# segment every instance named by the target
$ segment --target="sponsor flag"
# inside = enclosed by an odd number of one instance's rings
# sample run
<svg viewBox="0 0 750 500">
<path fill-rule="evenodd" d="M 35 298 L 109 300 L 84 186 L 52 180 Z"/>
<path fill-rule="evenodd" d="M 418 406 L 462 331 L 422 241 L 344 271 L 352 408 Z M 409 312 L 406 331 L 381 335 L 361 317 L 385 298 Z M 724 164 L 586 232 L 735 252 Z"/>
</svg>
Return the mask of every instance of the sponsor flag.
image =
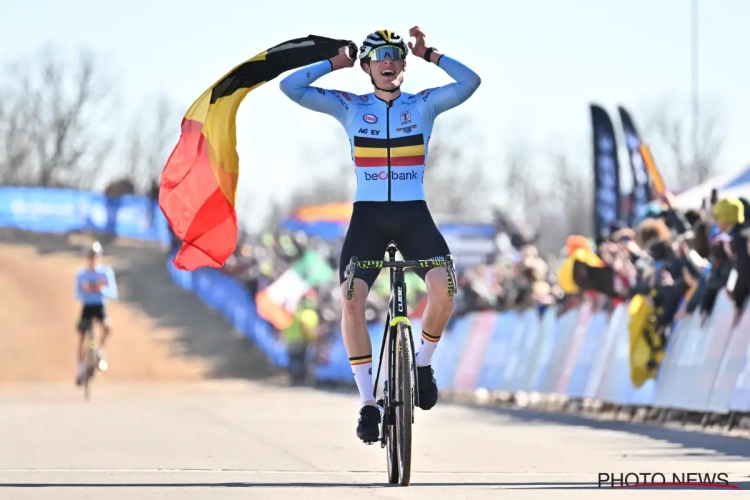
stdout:
<svg viewBox="0 0 750 500">
<path fill-rule="evenodd" d="M 614 128 L 610 117 L 601 106 L 590 104 L 593 132 L 593 149 L 594 153 L 593 162 L 595 183 L 594 196 L 594 229 L 597 237 L 607 237 L 611 226 L 619 220 L 620 210 L 620 193 L 619 166 Z"/>
<path fill-rule="evenodd" d="M 628 150 L 633 178 L 633 188 L 630 196 L 631 201 L 627 217 L 628 223 L 631 227 L 635 226 L 638 216 L 645 211 L 648 204 L 651 200 L 650 185 L 650 180 L 640 148 L 642 142 L 633 120 L 627 110 L 626 111 L 621 105 L 618 109 L 625 138 L 626 145 Z"/>
<path fill-rule="evenodd" d="M 659 195 L 666 193 L 666 186 L 652 156 L 650 149 L 645 143 L 638 147 L 648 171 L 653 181 L 654 188 Z"/>
<path fill-rule="evenodd" d="M 292 266 L 267 287 L 259 292 L 256 297 L 256 306 L 259 315 L 274 326 L 279 331 L 291 326 L 298 302 L 310 289 L 335 278 L 335 274 L 322 256 L 313 250 L 307 250 L 300 259 L 295 262 Z"/>
<path fill-rule="evenodd" d="M 286 71 L 331 58 L 337 54 L 339 48 L 353 44 L 348 41 L 309 35 L 308 37 L 289 40 L 260 53 L 234 68 L 204 92 L 192 105 L 183 118 L 180 137 L 164 168 L 160 183 L 159 204 L 161 209 L 182 245 L 173 262 L 178 269 L 191 271 L 203 267 L 221 268 L 236 247 L 238 231 L 235 203 L 239 172 L 239 159 L 236 149 L 236 114 L 239 106 L 248 93 Z"/>
</svg>

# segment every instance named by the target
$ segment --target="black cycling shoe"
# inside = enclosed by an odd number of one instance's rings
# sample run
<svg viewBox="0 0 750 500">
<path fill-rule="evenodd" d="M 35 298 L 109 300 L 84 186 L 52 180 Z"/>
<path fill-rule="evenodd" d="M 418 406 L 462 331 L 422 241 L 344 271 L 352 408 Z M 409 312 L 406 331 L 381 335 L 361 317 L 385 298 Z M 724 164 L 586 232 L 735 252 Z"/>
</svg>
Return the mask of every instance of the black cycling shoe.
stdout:
<svg viewBox="0 0 750 500">
<path fill-rule="evenodd" d="M 417 367 L 418 387 L 419 397 L 418 406 L 423 410 L 428 410 L 435 406 L 438 400 L 438 390 L 433 370 L 430 365 L 422 367 Z"/>
<path fill-rule="evenodd" d="M 361 408 L 356 433 L 358 438 L 368 444 L 378 441 L 379 437 L 380 417 L 381 419 L 380 410 L 375 406 L 367 405 Z"/>
</svg>

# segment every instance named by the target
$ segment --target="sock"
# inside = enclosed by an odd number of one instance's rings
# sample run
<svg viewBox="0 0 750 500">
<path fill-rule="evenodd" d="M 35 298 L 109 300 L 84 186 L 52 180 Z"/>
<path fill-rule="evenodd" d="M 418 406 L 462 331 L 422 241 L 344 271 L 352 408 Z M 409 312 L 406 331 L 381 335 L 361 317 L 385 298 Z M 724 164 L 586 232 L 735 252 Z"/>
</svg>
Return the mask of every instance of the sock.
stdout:
<svg viewBox="0 0 750 500">
<path fill-rule="evenodd" d="M 362 406 L 368 405 L 375 405 L 373 393 L 372 370 L 372 355 L 366 355 L 349 358 L 350 363 L 355 380 L 360 396 Z"/>
<path fill-rule="evenodd" d="M 78 365 L 78 373 L 80 374 L 84 373 L 85 369 L 85 362 L 80 362 Z"/>
<path fill-rule="evenodd" d="M 422 367 L 430 365 L 432 357 L 440 339 L 440 336 L 433 336 L 423 331 L 422 332 L 421 347 L 417 354 L 416 361 L 417 367 Z"/>
<path fill-rule="evenodd" d="M 98 349 L 98 353 L 97 353 L 99 358 L 104 358 L 105 352 L 104 348 L 103 347 L 99 347 Z"/>
</svg>

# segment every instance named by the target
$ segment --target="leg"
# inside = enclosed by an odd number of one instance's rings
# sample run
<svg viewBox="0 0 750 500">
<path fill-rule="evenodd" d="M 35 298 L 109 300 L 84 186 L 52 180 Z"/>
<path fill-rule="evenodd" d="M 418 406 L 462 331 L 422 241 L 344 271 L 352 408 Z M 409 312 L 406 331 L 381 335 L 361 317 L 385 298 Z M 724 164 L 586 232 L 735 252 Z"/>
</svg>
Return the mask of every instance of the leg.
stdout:
<svg viewBox="0 0 750 500">
<path fill-rule="evenodd" d="M 428 302 L 422 317 L 422 326 L 421 345 L 416 357 L 419 399 L 419 407 L 423 410 L 429 410 L 438 402 L 438 390 L 431 365 L 431 360 L 444 329 L 453 311 L 453 298 L 448 296 L 447 287 L 447 272 L 445 268 L 434 268 L 427 271 L 417 268 L 413 271 L 424 280 L 428 294 Z M 442 260 L 450 251 L 446 242 L 433 220 L 425 203 L 419 203 L 410 208 L 408 214 L 408 229 L 403 236 L 400 246 L 401 252 L 406 260 L 419 259 L 431 259 Z"/>
<path fill-rule="evenodd" d="M 365 306 L 370 284 L 359 278 L 355 278 L 353 282 L 354 286 L 354 295 L 350 301 L 345 298 L 346 288 L 346 283 L 341 283 L 342 305 L 342 320 L 341 325 L 344 344 L 349 358 L 352 369 L 360 394 L 362 406 L 375 404 L 372 387 L 372 347 L 369 332 L 365 318 Z"/>
<path fill-rule="evenodd" d="M 454 303 L 453 298 L 448 296 L 447 281 L 447 272 L 445 268 L 433 268 L 428 271 L 425 277 L 425 282 L 428 295 L 428 301 L 422 317 L 422 345 L 417 357 L 417 367 L 430 366 L 432 356 L 453 310 Z"/>
<path fill-rule="evenodd" d="M 106 371 L 108 368 L 108 363 L 105 359 L 105 344 L 111 332 L 111 326 L 109 318 L 103 305 L 97 307 L 95 313 L 95 318 L 98 322 L 102 331 L 98 346 L 97 355 L 99 359 L 98 366 L 102 371 Z"/>
<path fill-rule="evenodd" d="M 365 306 L 369 290 L 379 274 L 379 269 L 356 270 L 353 282 L 353 296 L 351 300 L 346 300 L 346 268 L 352 256 L 356 256 L 360 261 L 373 260 L 382 260 L 387 242 L 383 241 L 376 226 L 369 206 L 355 203 L 352 217 L 342 249 L 339 268 L 339 272 L 342 307 L 342 318 L 341 325 L 344 344 L 349 358 L 352 371 L 360 396 L 360 416 L 356 435 L 365 442 L 375 442 L 379 436 L 380 413 L 375 404 L 373 393 L 372 360 L 372 348 L 365 316 Z"/>
<path fill-rule="evenodd" d="M 91 307 L 85 305 L 82 310 L 81 315 L 76 330 L 78 337 L 77 347 L 76 351 L 77 367 L 76 383 L 81 384 L 85 369 L 85 353 L 86 331 L 92 326 Z"/>
</svg>

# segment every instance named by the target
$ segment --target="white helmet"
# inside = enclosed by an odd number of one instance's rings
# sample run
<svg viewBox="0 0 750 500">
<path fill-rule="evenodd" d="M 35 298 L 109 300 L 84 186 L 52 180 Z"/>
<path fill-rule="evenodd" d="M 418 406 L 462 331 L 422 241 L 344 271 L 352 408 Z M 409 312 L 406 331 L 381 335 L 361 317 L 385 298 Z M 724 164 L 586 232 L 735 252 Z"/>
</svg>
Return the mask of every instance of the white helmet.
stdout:
<svg viewBox="0 0 750 500">
<path fill-rule="evenodd" d="M 379 30 L 367 36 L 360 48 L 359 55 L 360 63 L 370 58 L 371 52 L 375 49 L 386 46 L 396 47 L 403 52 L 403 58 L 405 58 L 408 53 L 408 47 L 401 37 L 389 30 Z"/>
</svg>

